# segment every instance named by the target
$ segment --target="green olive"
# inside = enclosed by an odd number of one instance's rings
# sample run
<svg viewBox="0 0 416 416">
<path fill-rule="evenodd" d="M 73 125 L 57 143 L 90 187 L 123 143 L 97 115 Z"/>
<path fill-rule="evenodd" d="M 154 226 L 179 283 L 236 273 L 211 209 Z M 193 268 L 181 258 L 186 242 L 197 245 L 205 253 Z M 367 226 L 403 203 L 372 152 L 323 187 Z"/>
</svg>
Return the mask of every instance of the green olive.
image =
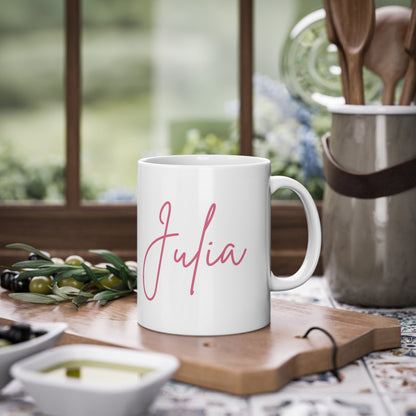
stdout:
<svg viewBox="0 0 416 416">
<path fill-rule="evenodd" d="M 100 280 L 100 285 L 103 287 L 112 287 L 116 285 L 121 282 L 122 282 L 122 280 L 113 274 L 110 274 L 104 278 Z"/>
<path fill-rule="evenodd" d="M 58 284 L 59 287 L 68 286 L 78 289 L 80 289 L 83 287 L 84 283 L 75 279 L 71 277 L 67 278 L 66 278 L 59 281 Z"/>
<path fill-rule="evenodd" d="M 130 261 L 126 261 L 125 263 L 129 269 L 133 269 L 137 271 L 138 269 L 138 265 L 136 261 L 128 260 Z"/>
<path fill-rule="evenodd" d="M 64 260 L 62 258 L 54 257 L 50 259 L 52 260 L 51 261 L 55 264 L 64 264 Z"/>
<path fill-rule="evenodd" d="M 75 255 L 71 255 L 65 259 L 65 264 L 80 265 L 84 262 L 84 260 L 81 256 Z"/>
<path fill-rule="evenodd" d="M 52 281 L 52 277 L 46 276 L 36 276 L 31 279 L 29 286 L 29 290 L 31 293 L 50 294 L 52 291 L 51 286 L 50 288 Z"/>
</svg>

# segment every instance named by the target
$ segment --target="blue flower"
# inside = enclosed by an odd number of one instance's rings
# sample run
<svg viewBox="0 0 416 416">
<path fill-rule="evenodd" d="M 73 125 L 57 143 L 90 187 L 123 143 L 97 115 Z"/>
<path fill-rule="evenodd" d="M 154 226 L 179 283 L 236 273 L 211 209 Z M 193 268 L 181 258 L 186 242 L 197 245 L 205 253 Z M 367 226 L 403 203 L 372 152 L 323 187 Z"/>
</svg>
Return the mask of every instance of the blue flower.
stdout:
<svg viewBox="0 0 416 416">
<path fill-rule="evenodd" d="M 98 196 L 98 201 L 103 202 L 134 202 L 135 200 L 135 193 L 123 188 L 117 188 L 119 187 L 115 188 L 111 188 L 101 192 Z"/>
<path fill-rule="evenodd" d="M 306 178 L 317 177 L 323 177 L 321 162 L 316 146 L 316 135 L 310 129 L 303 125 L 302 125 L 299 130 L 300 139 L 299 143 L 299 147 L 300 161 L 303 173 Z"/>
<path fill-rule="evenodd" d="M 297 119 L 299 123 L 310 126 L 312 112 L 302 104 L 294 99 L 290 94 L 287 88 L 282 84 L 276 82 L 270 78 L 263 75 L 255 74 L 253 78 L 253 82 L 256 93 L 274 102 L 276 106 L 280 109 L 285 117 Z"/>
</svg>

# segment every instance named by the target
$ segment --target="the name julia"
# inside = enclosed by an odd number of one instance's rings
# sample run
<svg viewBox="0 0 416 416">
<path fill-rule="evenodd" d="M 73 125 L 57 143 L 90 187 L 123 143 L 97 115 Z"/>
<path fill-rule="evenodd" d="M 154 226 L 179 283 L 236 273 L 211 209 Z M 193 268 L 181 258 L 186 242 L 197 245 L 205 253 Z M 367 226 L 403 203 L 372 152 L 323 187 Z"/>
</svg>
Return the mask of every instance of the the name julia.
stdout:
<svg viewBox="0 0 416 416">
<path fill-rule="evenodd" d="M 235 245 L 231 243 L 226 244 L 219 255 L 214 255 L 211 250 L 215 245 L 213 241 L 205 242 L 206 234 L 209 227 L 214 218 L 216 207 L 215 203 L 211 204 L 204 221 L 198 245 L 192 253 L 181 252 L 177 249 L 173 249 L 170 242 L 174 243 L 181 235 L 177 232 L 170 232 L 169 227 L 172 209 L 171 202 L 167 201 L 162 205 L 159 214 L 159 221 L 164 227 L 163 234 L 153 240 L 148 247 L 144 257 L 142 274 L 144 294 L 148 300 L 153 300 L 157 293 L 161 272 L 165 261 L 173 261 L 176 263 L 181 264 L 184 269 L 193 267 L 193 271 L 190 288 L 190 294 L 194 295 L 194 287 L 200 263 L 205 262 L 206 266 L 212 267 L 219 263 L 231 262 L 234 266 L 238 266 L 243 260 L 248 249 L 244 249 L 241 254 L 237 257 L 235 253 Z M 157 256 L 158 260 L 157 270 L 146 270 L 146 263 L 149 255 Z M 153 293 L 149 294 L 146 285 L 146 274 L 151 273 L 151 280 L 155 279 Z"/>
</svg>

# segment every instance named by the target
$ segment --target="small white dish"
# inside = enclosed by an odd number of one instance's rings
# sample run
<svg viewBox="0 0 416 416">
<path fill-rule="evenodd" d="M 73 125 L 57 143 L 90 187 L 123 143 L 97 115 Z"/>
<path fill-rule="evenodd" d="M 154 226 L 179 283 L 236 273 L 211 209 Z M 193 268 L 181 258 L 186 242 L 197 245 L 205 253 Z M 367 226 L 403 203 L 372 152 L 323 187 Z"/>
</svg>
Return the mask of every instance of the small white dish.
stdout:
<svg viewBox="0 0 416 416">
<path fill-rule="evenodd" d="M 55 345 L 67 327 L 67 324 L 58 322 L 32 323 L 28 322 L 31 326 L 33 330 L 43 330 L 47 331 L 46 333 L 30 340 L 0 348 L 0 389 L 4 387 L 11 379 L 9 371 L 11 366 L 17 361 L 51 347 Z"/>
<path fill-rule="evenodd" d="M 164 383 L 172 376 L 179 366 L 179 361 L 171 355 L 104 346 L 75 344 L 55 348 L 40 353 L 14 364 L 11 369 L 11 374 L 23 384 L 27 392 L 31 395 L 40 411 L 49 414 L 57 416 L 79 416 L 96 414 L 102 416 L 123 416 L 138 415 L 148 407 Z M 48 368 L 72 361 L 91 361 L 116 365 L 123 365 L 148 368 L 154 370 L 135 380 L 121 383 L 116 380 L 106 383 L 95 381 L 89 381 L 72 377 L 56 378 L 44 371 Z"/>
</svg>

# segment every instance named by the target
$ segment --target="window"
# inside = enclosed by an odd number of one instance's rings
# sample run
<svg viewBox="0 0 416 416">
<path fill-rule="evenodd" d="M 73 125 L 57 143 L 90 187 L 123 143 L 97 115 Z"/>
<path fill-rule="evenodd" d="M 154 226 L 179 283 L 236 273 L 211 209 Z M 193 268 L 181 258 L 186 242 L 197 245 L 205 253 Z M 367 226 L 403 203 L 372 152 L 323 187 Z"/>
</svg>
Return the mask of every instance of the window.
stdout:
<svg viewBox="0 0 416 416">
<path fill-rule="evenodd" d="M 100 2 L 75 0 L 61 0 L 62 15 L 58 11 L 55 17 L 57 21 L 64 16 L 64 29 L 62 33 L 62 60 L 55 56 L 56 70 L 59 74 L 59 62 L 65 62 L 62 71 L 65 81 L 60 103 L 55 108 L 62 127 L 61 139 L 56 139 L 61 155 L 56 157 L 62 175 L 65 170 L 64 185 L 46 203 L 1 203 L 0 208 L 0 254 L 1 264 L 11 264 L 21 254 L 4 248 L 6 244 L 13 242 L 25 242 L 60 256 L 77 253 L 88 258 L 87 250 L 93 248 L 104 248 L 115 251 L 124 258 L 136 258 L 136 208 L 133 202 L 108 203 L 108 194 L 102 193 L 101 197 L 90 198 L 90 189 L 100 176 L 90 171 L 90 160 L 101 157 L 95 149 L 100 149 L 100 131 L 113 130 L 115 147 L 122 146 L 117 139 L 117 129 L 123 127 L 123 112 L 117 115 L 108 111 L 108 117 L 101 119 L 95 115 L 97 107 L 104 109 L 110 99 L 116 101 L 132 121 L 133 117 L 128 112 L 125 100 L 138 100 L 134 105 L 140 105 L 140 89 L 156 82 L 139 57 L 136 63 L 140 80 L 137 84 L 132 81 L 135 75 L 123 72 L 123 64 L 129 57 L 129 48 L 134 49 L 136 42 L 141 44 L 148 53 L 167 52 L 158 50 L 158 45 L 150 42 L 144 17 L 139 33 L 134 28 L 137 21 L 131 22 L 127 19 L 127 29 L 115 37 L 107 36 L 93 20 L 94 13 L 100 11 Z M 253 96 L 252 78 L 255 58 L 253 28 L 255 5 L 252 0 L 236 0 L 227 3 L 230 16 L 234 16 L 229 23 L 230 40 L 234 55 L 235 67 L 230 67 L 224 75 L 233 79 L 229 86 L 239 96 L 238 141 L 237 151 L 243 154 L 253 154 L 253 114 L 252 110 Z M 302 208 L 296 201 L 280 202 L 272 203 L 272 265 L 279 274 L 291 273 L 300 265 L 306 246 L 306 223 Z M 211 114 L 202 106 L 193 113 L 178 112 L 169 130 L 172 138 L 186 126 L 188 116 L 197 121 L 202 132 L 215 116 L 217 128 L 221 128 L 220 114 Z M 138 1 L 126 0 L 126 7 L 134 7 L 139 3 L 148 5 L 140 13 L 154 13 L 153 7 L 166 7 L 157 11 L 166 15 L 179 11 L 172 6 L 172 0 L 153 2 L 149 0 Z M 112 65 L 120 62 L 120 68 L 112 66 L 115 76 L 105 80 L 107 88 L 97 96 L 94 83 L 102 74 L 100 65 Z M 95 56 L 89 52 L 95 41 L 103 43 L 116 39 L 123 46 L 108 52 L 108 56 Z M 205 26 L 181 26 L 194 33 L 186 39 L 196 42 L 195 33 L 199 33 L 199 40 L 203 41 L 204 30 L 209 31 L 211 23 L 207 21 Z M 142 129 L 142 134 L 150 134 L 149 123 L 145 120 L 134 120 L 133 129 Z M 134 92 L 121 97 L 111 91 L 112 82 L 121 82 L 125 92 Z M 167 68 L 161 68 L 166 71 L 158 74 L 161 88 L 169 72 Z M 164 111 L 178 107 L 168 102 L 160 104 Z M 103 159 L 103 165 L 107 171 L 113 168 L 111 160 Z M 36 0 L 48 10 L 49 0 Z M 164 32 L 166 25 L 160 28 L 159 36 L 170 36 Z M 171 97 L 162 94 L 158 98 L 165 100 L 175 96 L 175 90 Z M 179 48 L 169 52 L 179 57 L 181 52 Z M 224 128 L 228 128 L 229 119 L 223 118 Z M 135 163 L 130 168 L 135 182 Z M 47 126 L 48 134 L 59 136 Z M 212 2 L 203 2 L 204 7 L 212 7 Z M 127 196 L 131 191 L 131 183 L 125 191 Z M 123 152 L 116 158 L 123 160 Z M 97 118 L 100 125 L 97 130 Z M 27 5 L 35 2 L 26 1 Z M 195 84 L 202 83 L 196 79 Z M 200 2 L 190 2 L 194 5 Z"/>
<path fill-rule="evenodd" d="M 63 198 L 64 152 L 65 146 L 64 127 L 64 87 L 62 82 L 64 71 L 64 54 L 63 1 L 57 1 L 52 5 L 50 0 L 43 0 L 36 2 L 25 0 L 17 2 L 5 0 L 0 19 L 1 41 L 0 52 L 0 201 L 31 200 L 44 200 L 55 203 L 62 202 Z"/>
</svg>

